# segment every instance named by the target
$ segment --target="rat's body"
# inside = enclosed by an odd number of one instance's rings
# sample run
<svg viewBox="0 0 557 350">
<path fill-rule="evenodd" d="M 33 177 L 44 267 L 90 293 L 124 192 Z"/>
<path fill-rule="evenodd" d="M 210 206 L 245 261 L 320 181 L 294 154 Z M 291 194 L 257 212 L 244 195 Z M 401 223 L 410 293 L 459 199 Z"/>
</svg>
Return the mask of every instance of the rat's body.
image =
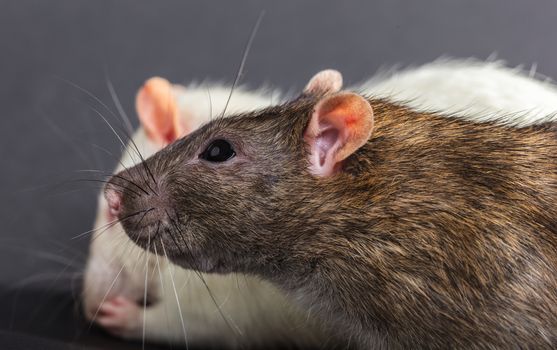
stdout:
<svg viewBox="0 0 557 350">
<path fill-rule="evenodd" d="M 279 196 L 287 211 L 276 214 L 276 221 L 284 221 L 284 233 L 296 232 L 295 244 L 287 244 L 292 238 L 272 243 L 289 251 L 290 257 L 278 271 L 239 265 L 252 273 L 263 275 L 291 292 L 297 291 L 301 301 L 342 328 L 358 343 L 370 348 L 511 348 L 519 344 L 527 348 L 554 348 L 557 344 L 557 180 L 557 122 L 519 129 L 489 123 L 479 124 L 433 115 L 416 113 L 403 107 L 372 99 L 370 103 L 375 113 L 374 135 L 359 151 L 346 161 L 344 173 L 329 181 L 300 180 L 296 185 L 297 194 L 282 190 Z M 300 197 L 309 198 L 302 206 L 297 201 Z M 313 223 L 308 216 L 320 218 Z"/>
<path fill-rule="evenodd" d="M 363 87 L 367 91 L 373 91 L 378 95 L 387 96 L 392 100 L 406 100 L 415 96 L 408 104 L 425 109 L 429 108 L 448 111 L 461 111 L 460 116 L 472 119 L 504 113 L 529 111 L 518 116 L 530 117 L 526 124 L 535 122 L 557 102 L 553 88 L 517 75 L 495 65 L 463 65 L 459 67 L 462 83 L 450 78 L 443 81 L 445 85 L 438 83 L 449 74 L 457 74 L 450 64 L 422 68 L 414 72 L 405 73 L 384 81 Z M 316 328 L 303 328 L 304 317 L 281 292 L 269 284 L 250 277 L 241 276 L 239 285 L 237 275 L 204 275 L 217 300 L 222 301 L 229 297 L 228 301 L 221 306 L 231 323 L 242 329 L 244 341 L 255 343 L 289 338 L 297 340 L 301 343 L 316 343 Z M 220 316 L 205 288 L 195 274 L 189 271 L 176 270 L 175 284 L 179 290 L 178 294 L 190 342 L 211 342 L 218 333 L 218 343 L 231 345 L 238 343 L 238 336 Z M 151 339 L 180 341 L 183 337 L 179 315 L 176 311 L 176 300 L 169 277 L 172 269 L 165 260 L 160 260 L 163 278 L 161 286 L 157 274 L 150 274 L 149 291 L 155 302 L 146 312 L 146 336 Z M 119 295 L 137 301 L 142 299 L 145 276 L 142 256 L 125 243 L 126 260 L 130 264 L 120 276 L 121 283 L 117 283 L 108 300 Z M 105 240 L 102 244 L 103 235 L 97 239 L 99 248 L 93 248 L 93 258 L 89 265 L 90 271 L 114 259 L 114 252 L 102 256 L 95 251 L 103 250 L 117 239 L 104 233 Z M 114 331 L 124 336 L 141 337 L 143 311 L 123 318 L 128 324 L 120 331 Z M 90 284 L 98 284 L 100 298 L 108 288 L 123 262 L 118 262 L 115 268 L 111 266 L 108 280 L 101 284 L 97 279 L 107 271 L 98 274 L 88 273 L 93 279 Z M 311 310 L 320 309 L 314 304 L 311 292 L 303 292 L 310 284 L 304 283 L 304 288 L 295 287 L 288 274 L 290 292 L 311 300 Z M 516 99 L 506 99 L 507 91 L 516 89 L 517 85 L 523 89 L 519 96 L 531 95 L 539 100 L 526 99 L 521 102 Z M 235 110 L 248 110 L 259 106 L 252 104 L 241 106 Z M 309 224 L 313 221 L 306 212 L 299 215 L 300 219 L 306 218 Z M 425 115 L 404 112 L 420 121 Z M 450 96 L 452 92 L 455 97 L 443 100 L 434 96 Z M 429 96 L 423 93 L 423 85 L 429 86 Z M 141 141 L 141 130 L 136 136 L 136 141 L 149 142 L 145 139 Z M 154 269 L 156 260 L 149 258 L 150 267 Z M 492 85 L 494 81 L 501 81 L 498 90 Z M 376 122 L 378 128 L 386 119 L 380 121 L 377 116 Z M 374 106 L 376 116 L 381 108 Z M 96 226 L 100 227 L 103 220 L 102 216 Z M 264 99 L 263 105 L 270 103 L 270 99 Z M 93 308 L 101 301 L 92 301 Z M 488 90 L 493 94 L 485 99 Z M 158 148 L 153 147 L 147 156 Z M 291 208 L 293 213 L 297 213 L 296 208 Z M 342 279 L 349 275 L 342 273 Z M 325 319 L 332 314 L 326 313 Z M 129 268 L 139 264 L 137 268 Z M 184 288 L 180 288 L 188 281 Z"/>
</svg>

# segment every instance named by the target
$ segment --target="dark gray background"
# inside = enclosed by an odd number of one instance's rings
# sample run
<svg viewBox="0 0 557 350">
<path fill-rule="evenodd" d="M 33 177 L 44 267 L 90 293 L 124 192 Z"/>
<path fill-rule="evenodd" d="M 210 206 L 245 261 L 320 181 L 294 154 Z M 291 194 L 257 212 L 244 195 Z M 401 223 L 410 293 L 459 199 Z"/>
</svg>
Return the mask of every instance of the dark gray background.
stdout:
<svg viewBox="0 0 557 350">
<path fill-rule="evenodd" d="M 442 56 L 487 58 L 493 52 L 512 65 L 536 63 L 538 72 L 557 78 L 557 52 L 555 41 L 557 30 L 557 2 L 553 0 L 537 1 L 440 0 L 308 1 L 54 0 L 0 0 L 0 199 L 0 284 L 7 293 L 14 290 L 27 297 L 25 303 L 35 300 L 33 292 L 40 289 L 69 295 L 71 288 L 68 273 L 80 271 L 86 253 L 87 239 L 69 239 L 91 227 L 95 210 L 96 190 L 89 184 L 71 182 L 78 169 L 111 169 L 116 161 L 91 145 L 96 143 L 118 154 L 119 149 L 114 137 L 89 106 L 102 109 L 99 104 L 64 80 L 70 81 L 91 92 L 114 110 L 106 85 L 105 72 L 109 75 L 128 113 L 133 115 L 133 99 L 138 86 L 149 76 L 160 75 L 176 82 L 206 79 L 232 81 L 250 31 L 261 11 L 266 13 L 247 61 L 243 82 L 253 87 L 269 82 L 284 89 L 299 89 L 317 70 L 333 67 L 342 71 L 348 84 L 364 79 L 382 67 L 423 63 Z M 1 328 L 40 333 L 41 327 L 15 327 L 14 323 L 23 313 L 10 301 L 1 305 L 0 313 L 9 322 L 0 324 Z M 58 302 L 46 301 L 46 309 Z"/>
</svg>

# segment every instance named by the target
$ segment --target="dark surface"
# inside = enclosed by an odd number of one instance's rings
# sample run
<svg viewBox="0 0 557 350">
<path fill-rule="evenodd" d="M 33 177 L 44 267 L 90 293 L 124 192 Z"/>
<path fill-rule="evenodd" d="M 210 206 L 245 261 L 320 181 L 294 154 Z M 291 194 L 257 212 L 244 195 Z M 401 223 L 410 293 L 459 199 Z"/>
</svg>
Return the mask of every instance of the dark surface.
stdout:
<svg viewBox="0 0 557 350">
<path fill-rule="evenodd" d="M 52 349 L 64 346 L 110 348 L 142 348 L 137 344 L 119 342 L 94 329 L 89 333 L 87 324 L 77 317 L 71 296 L 79 290 L 78 276 L 86 256 L 87 239 L 70 239 L 91 226 L 95 210 L 96 189 L 90 184 L 72 182 L 78 169 L 111 169 L 116 160 L 92 145 L 97 143 L 118 155 L 119 149 L 115 138 L 90 106 L 111 116 L 100 104 L 66 81 L 71 81 L 92 93 L 114 110 L 106 85 L 105 72 L 109 75 L 128 113 L 133 115 L 133 97 L 140 83 L 152 75 L 160 75 L 178 83 L 204 79 L 232 81 L 250 30 L 262 9 L 266 13 L 248 59 L 243 81 L 253 87 L 269 81 L 283 88 L 299 89 L 318 70 L 332 66 L 342 71 L 348 84 L 361 80 L 383 67 L 423 63 L 443 55 L 485 58 L 494 52 L 512 65 L 537 63 L 538 72 L 557 77 L 557 52 L 555 48 L 557 3 L 551 0 L 522 2 L 473 0 L 463 1 L 438 0 L 416 1 L 228 1 L 50 0 L 0 0 L 0 157 L 3 166 L 0 175 L 0 249 L 0 348 L 5 349 Z"/>
<path fill-rule="evenodd" d="M 0 349 L 44 349 L 92 349 L 124 349 L 129 350 L 142 348 L 141 343 L 127 342 L 111 337 L 82 318 L 79 306 L 76 302 L 72 291 L 58 292 L 48 286 L 44 288 L 13 288 L 0 290 L 0 309 L 2 313 L 0 320 Z M 155 350 L 163 350 L 172 348 L 147 343 L 146 349 Z M 173 349 L 180 349 L 176 345 Z"/>
</svg>

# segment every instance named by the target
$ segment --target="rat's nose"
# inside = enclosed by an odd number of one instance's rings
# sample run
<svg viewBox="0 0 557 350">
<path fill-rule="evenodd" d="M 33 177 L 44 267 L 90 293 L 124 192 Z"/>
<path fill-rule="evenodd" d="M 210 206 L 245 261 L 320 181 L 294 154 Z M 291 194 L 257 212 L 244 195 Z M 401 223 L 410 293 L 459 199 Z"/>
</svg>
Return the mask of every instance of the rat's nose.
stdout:
<svg viewBox="0 0 557 350">
<path fill-rule="evenodd" d="M 118 217 L 122 209 L 122 194 L 116 190 L 111 186 L 107 186 L 104 193 L 106 199 L 109 207 L 109 215 L 115 219 Z"/>
</svg>

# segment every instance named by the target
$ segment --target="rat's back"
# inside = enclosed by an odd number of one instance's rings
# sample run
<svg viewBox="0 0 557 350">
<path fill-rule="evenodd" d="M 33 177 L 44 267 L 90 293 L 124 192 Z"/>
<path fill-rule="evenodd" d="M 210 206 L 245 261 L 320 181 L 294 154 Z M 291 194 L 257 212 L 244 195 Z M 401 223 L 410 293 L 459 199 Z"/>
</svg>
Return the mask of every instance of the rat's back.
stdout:
<svg viewBox="0 0 557 350">
<path fill-rule="evenodd" d="M 371 99 L 375 123 L 373 137 L 346 163 L 346 171 L 354 176 L 355 189 L 345 183 L 344 191 L 359 194 L 348 199 L 339 190 L 340 213 L 347 215 L 356 207 L 362 215 L 356 220 L 346 220 L 344 229 L 335 227 L 337 231 L 345 231 L 346 242 L 337 249 L 329 247 L 336 259 L 326 260 L 324 270 L 330 271 L 330 285 L 343 285 L 342 297 L 331 296 L 351 318 L 351 330 L 370 346 L 384 340 L 386 346 L 409 348 L 511 348 L 519 344 L 527 348 L 554 348 L 557 344 L 557 160 L 557 123 L 549 121 L 538 125 L 516 128 L 496 122 L 474 122 L 433 114 L 416 112 L 387 101 Z M 346 276 L 351 276 L 351 285 L 345 285 Z"/>
</svg>

